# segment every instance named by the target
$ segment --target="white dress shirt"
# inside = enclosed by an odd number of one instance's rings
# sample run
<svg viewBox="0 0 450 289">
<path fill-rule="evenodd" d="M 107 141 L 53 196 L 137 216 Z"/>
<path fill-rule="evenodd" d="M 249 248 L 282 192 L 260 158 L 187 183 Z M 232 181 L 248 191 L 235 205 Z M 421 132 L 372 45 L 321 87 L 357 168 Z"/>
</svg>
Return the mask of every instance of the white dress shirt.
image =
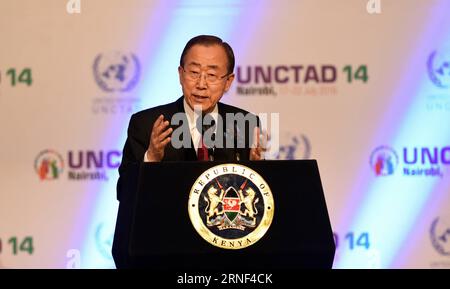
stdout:
<svg viewBox="0 0 450 289">
<path fill-rule="evenodd" d="M 185 99 L 183 99 L 183 104 L 185 113 L 188 121 L 189 129 L 191 136 L 195 151 L 197 152 L 200 141 L 201 135 L 199 131 L 197 130 L 196 125 L 197 120 L 200 115 L 195 113 L 193 109 L 189 106 Z M 216 103 L 213 110 L 210 114 L 214 120 L 217 125 L 218 121 L 218 106 Z M 149 162 L 148 158 L 147 157 L 147 153 L 145 153 L 144 156 L 144 162 Z M 217 126 L 215 126 L 215 129 L 217 129 Z"/>
</svg>

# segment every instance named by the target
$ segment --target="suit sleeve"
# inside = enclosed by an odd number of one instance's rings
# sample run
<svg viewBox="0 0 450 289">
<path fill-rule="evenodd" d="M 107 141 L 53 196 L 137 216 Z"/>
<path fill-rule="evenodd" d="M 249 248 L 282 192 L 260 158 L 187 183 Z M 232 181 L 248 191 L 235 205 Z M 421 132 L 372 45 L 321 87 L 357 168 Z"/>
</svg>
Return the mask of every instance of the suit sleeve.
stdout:
<svg viewBox="0 0 450 289">
<path fill-rule="evenodd" d="M 127 132 L 127 138 L 124 146 L 121 164 L 119 168 L 119 179 L 117 185 L 117 198 L 120 202 L 124 199 L 129 198 L 127 192 L 129 188 L 130 175 L 130 169 L 133 173 L 133 168 L 138 166 L 143 161 L 145 153 L 148 147 L 148 139 L 146 139 L 147 133 L 140 128 L 138 124 L 138 119 L 133 115 L 130 120 Z"/>
<path fill-rule="evenodd" d="M 116 225 L 113 243 L 112 254 L 117 268 L 127 268 L 132 267 L 131 259 L 129 253 L 129 247 L 134 204 L 136 198 L 139 168 L 148 145 L 145 140 L 148 134 L 141 130 L 138 125 L 138 119 L 133 115 L 130 120 L 127 133 L 127 139 L 123 151 L 122 161 L 119 170 L 119 177 L 117 185 L 117 198 L 119 202 L 119 208 L 117 216 Z"/>
</svg>

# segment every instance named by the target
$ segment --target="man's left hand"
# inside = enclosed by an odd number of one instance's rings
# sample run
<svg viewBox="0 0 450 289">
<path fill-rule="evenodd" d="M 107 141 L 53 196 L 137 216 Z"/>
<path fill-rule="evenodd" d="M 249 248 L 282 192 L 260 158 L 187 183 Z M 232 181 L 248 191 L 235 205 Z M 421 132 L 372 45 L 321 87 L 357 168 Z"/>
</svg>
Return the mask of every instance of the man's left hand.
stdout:
<svg viewBox="0 0 450 289">
<path fill-rule="evenodd" d="M 264 159 L 264 152 L 267 151 L 268 134 L 265 132 L 261 132 L 259 127 L 255 127 L 253 135 L 253 143 L 250 150 L 250 160 L 260 160 Z"/>
</svg>

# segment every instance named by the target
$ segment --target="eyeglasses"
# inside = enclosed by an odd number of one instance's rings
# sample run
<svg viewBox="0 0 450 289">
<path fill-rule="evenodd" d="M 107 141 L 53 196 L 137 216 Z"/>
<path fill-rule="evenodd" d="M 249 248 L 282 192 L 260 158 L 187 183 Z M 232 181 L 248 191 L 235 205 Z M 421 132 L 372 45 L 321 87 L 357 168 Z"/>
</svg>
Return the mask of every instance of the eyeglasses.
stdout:
<svg viewBox="0 0 450 289">
<path fill-rule="evenodd" d="M 209 84 L 217 84 L 222 81 L 221 80 L 230 75 L 229 73 L 223 76 L 219 76 L 215 74 L 211 73 L 206 73 L 205 81 Z M 186 75 L 189 79 L 193 81 L 197 81 L 201 78 L 202 72 L 190 70 L 185 70 L 183 66 L 182 68 L 183 70 Z"/>
</svg>

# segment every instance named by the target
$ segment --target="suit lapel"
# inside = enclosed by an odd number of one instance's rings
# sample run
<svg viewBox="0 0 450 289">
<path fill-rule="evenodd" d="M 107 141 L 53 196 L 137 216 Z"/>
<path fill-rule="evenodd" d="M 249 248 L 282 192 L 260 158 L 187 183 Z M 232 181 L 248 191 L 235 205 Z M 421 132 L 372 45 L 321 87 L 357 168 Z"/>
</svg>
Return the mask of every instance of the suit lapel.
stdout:
<svg viewBox="0 0 450 289">
<path fill-rule="evenodd" d="M 197 160 L 197 156 L 192 142 L 192 138 L 189 132 L 188 136 L 183 135 L 183 137 L 188 137 L 190 142 L 190 148 L 175 149 L 170 143 L 167 149 L 166 153 L 168 154 L 166 160 L 173 161 L 193 161 Z M 183 102 L 184 96 L 181 96 L 175 103 L 174 109 L 170 117 L 172 117 L 175 113 L 179 113 L 179 112 L 183 113 L 182 117 L 182 121 L 177 125 L 171 125 L 172 129 L 175 130 L 179 128 L 183 124 L 188 126 L 188 121 L 184 109 Z"/>
</svg>

